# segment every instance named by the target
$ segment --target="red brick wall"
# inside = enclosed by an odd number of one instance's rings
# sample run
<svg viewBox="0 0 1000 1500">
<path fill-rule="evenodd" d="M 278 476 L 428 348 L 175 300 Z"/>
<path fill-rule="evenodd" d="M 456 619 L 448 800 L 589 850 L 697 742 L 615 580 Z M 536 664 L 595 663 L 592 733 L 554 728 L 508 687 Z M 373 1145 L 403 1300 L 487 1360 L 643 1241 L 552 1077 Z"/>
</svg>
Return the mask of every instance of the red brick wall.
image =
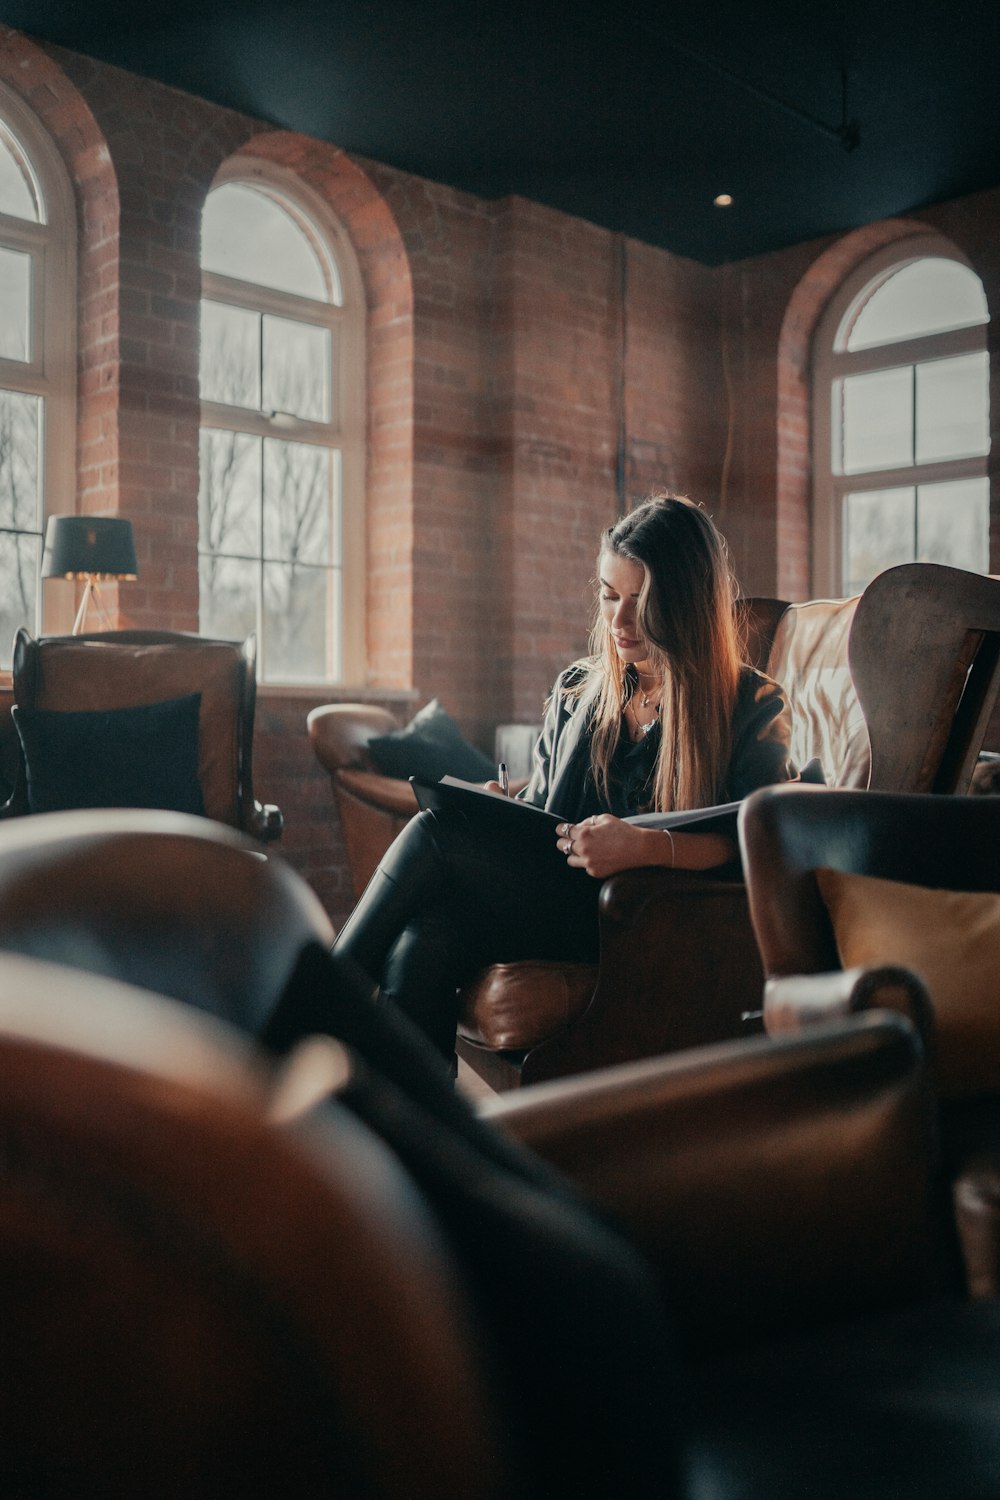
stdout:
<svg viewBox="0 0 1000 1500">
<path fill-rule="evenodd" d="M 421 702 L 437 694 L 473 739 L 488 749 L 498 720 L 536 720 L 555 671 L 586 646 L 597 535 L 632 497 L 669 485 L 706 502 L 727 536 L 745 588 L 800 598 L 808 593 L 808 363 L 812 330 L 837 279 L 861 256 L 895 234 L 933 223 L 971 255 L 998 313 L 1000 194 L 986 194 L 891 224 L 712 271 L 524 200 L 482 201 L 221 108 L 0 28 L 0 77 L 25 98 L 54 138 L 74 182 L 79 222 L 78 507 L 126 514 L 135 521 L 141 579 L 120 591 L 121 623 L 187 629 L 197 628 L 199 215 L 215 174 L 239 150 L 295 171 L 342 222 L 358 257 L 366 308 L 366 637 L 369 679 L 353 691 L 415 690 Z M 304 716 L 324 695 L 261 692 L 256 749 L 257 795 L 280 804 L 286 816 L 285 853 L 337 913 L 348 886 L 329 788 L 309 752 Z"/>
</svg>

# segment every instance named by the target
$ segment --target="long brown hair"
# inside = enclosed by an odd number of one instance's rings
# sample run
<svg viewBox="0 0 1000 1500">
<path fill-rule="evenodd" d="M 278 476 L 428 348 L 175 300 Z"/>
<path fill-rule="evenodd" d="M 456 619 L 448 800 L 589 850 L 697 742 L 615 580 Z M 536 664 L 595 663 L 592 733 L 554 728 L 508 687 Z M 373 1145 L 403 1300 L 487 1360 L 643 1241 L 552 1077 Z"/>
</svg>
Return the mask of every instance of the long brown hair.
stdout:
<svg viewBox="0 0 1000 1500">
<path fill-rule="evenodd" d="M 602 538 L 599 558 L 610 552 L 643 566 L 645 576 L 637 607 L 637 625 L 649 646 L 649 663 L 662 674 L 661 735 L 651 801 L 656 811 L 708 806 L 720 798 L 731 753 L 731 725 L 744 653 L 735 607 L 737 589 L 724 540 L 705 511 L 686 497 L 664 492 L 651 497 L 618 521 Z M 597 786 L 607 797 L 611 766 L 622 731 L 623 710 L 633 690 L 635 677 L 620 660 L 598 604 L 590 645 L 603 679 L 595 701 L 591 747 L 592 770 Z"/>
</svg>

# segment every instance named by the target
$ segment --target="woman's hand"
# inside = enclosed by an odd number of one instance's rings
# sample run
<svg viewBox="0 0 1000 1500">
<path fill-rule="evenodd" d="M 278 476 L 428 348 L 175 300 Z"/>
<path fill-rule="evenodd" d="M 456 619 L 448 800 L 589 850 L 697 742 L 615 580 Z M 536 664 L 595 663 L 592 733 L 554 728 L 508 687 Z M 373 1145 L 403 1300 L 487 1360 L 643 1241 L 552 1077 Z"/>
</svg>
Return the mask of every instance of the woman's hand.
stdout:
<svg viewBox="0 0 1000 1500">
<path fill-rule="evenodd" d="M 731 840 L 712 833 L 675 833 L 670 837 L 662 830 L 634 826 L 610 814 L 599 814 L 577 824 L 560 823 L 556 828 L 557 846 L 567 857 L 568 864 L 602 880 L 622 870 L 654 866 L 692 870 L 710 869 L 733 858 L 736 851 Z"/>
<path fill-rule="evenodd" d="M 572 867 L 582 869 L 594 878 L 603 879 L 621 870 L 652 863 L 653 849 L 649 846 L 648 831 L 626 823 L 610 814 L 599 814 L 577 824 L 559 824 L 556 830 L 558 847 L 567 857 L 567 863 Z M 660 833 L 662 862 L 670 864 L 669 841 Z"/>
</svg>

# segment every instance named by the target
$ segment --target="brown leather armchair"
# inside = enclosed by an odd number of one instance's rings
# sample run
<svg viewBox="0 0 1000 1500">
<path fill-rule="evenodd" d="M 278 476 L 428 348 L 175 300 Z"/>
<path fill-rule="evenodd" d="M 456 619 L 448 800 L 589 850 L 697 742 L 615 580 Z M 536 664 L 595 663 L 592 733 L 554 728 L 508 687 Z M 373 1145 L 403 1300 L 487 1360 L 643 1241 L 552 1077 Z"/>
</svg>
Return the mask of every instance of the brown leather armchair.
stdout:
<svg viewBox="0 0 1000 1500">
<path fill-rule="evenodd" d="M 748 1039 L 537 1085 L 482 1103 L 479 1119 L 556 1169 L 644 1253 L 670 1310 L 677 1387 L 667 1407 L 653 1406 L 653 1420 L 673 1436 L 677 1463 L 663 1462 L 651 1497 L 782 1495 L 784 1500 L 883 1500 L 884 1495 L 980 1495 L 998 1451 L 991 1402 L 999 1386 L 1000 1303 L 967 1301 L 950 1210 L 941 1182 L 933 1102 L 918 1034 L 905 1018 L 882 1012 L 817 1029 L 807 1037 Z M 422 1132 L 423 1112 L 409 1119 L 399 1101 L 388 1104 L 398 1136 L 407 1142 Z M 600 1339 L 606 1310 L 596 1287 L 585 1319 Z M 632 1443 L 642 1442 L 653 1396 L 635 1415 Z M 616 1490 L 613 1474 L 597 1494 L 637 1493 L 625 1484 Z M 475 1156 L 458 1153 L 475 1179 Z"/>
<path fill-rule="evenodd" d="M 331 786 L 344 840 L 355 898 L 360 896 L 383 854 L 417 809 L 416 795 L 408 782 L 379 773 L 366 747 L 373 737 L 392 733 L 401 727 L 388 710 L 371 704 L 340 703 L 318 706 L 307 715 L 307 732 L 317 759 L 330 776 Z"/>
<path fill-rule="evenodd" d="M 360 896 L 381 858 L 403 826 L 417 811 L 416 797 L 408 781 L 380 773 L 368 750 L 369 740 L 398 730 L 400 726 L 389 711 L 372 704 L 339 703 L 318 706 L 307 715 L 307 730 L 316 758 L 328 773 L 344 841 L 355 899 Z M 503 758 L 506 741 L 515 753 L 525 754 L 525 742 L 534 738 L 530 725 L 506 725 L 497 729 L 498 758 Z M 526 777 L 511 778 L 512 793 L 526 784 Z"/>
<path fill-rule="evenodd" d="M 967 789 L 1000 684 L 1000 581 L 933 564 L 908 564 L 880 574 L 858 599 L 787 604 L 771 600 L 748 600 L 751 659 L 784 685 L 793 708 L 793 757 L 800 766 L 818 755 L 830 785 L 921 792 L 955 792 Z M 600 965 L 502 964 L 489 969 L 461 996 L 458 1054 L 496 1090 L 743 1034 L 747 1012 L 759 1012 L 763 974 L 743 885 L 706 876 L 647 870 L 621 873 L 606 882 L 600 899 Z"/>
<path fill-rule="evenodd" d="M 773 1035 L 792 1033 L 853 1012 L 888 1006 L 910 1016 L 922 1031 L 933 1058 L 948 1176 L 954 1182 L 971 1281 L 977 1292 L 1000 1293 L 1000 1254 L 994 1241 L 1000 1220 L 1000 1012 L 994 1020 L 995 971 L 987 977 L 984 995 L 982 972 L 961 980 L 962 953 L 972 956 L 982 971 L 981 951 L 1000 947 L 987 916 L 978 918 L 966 941 L 959 906 L 945 906 L 943 892 L 1000 892 L 1000 802 L 992 799 L 787 788 L 762 789 L 747 800 L 740 821 L 751 916 L 765 971 L 764 1023 Z M 872 877 L 900 888 L 865 885 L 859 891 L 862 919 L 848 912 L 839 937 L 845 951 L 866 952 L 867 962 L 844 968 L 831 910 L 821 888 L 831 873 Z M 936 995 L 930 972 L 944 972 L 948 995 Z M 926 888 L 928 899 L 912 910 L 910 888 Z"/>
<path fill-rule="evenodd" d="M 881 1012 L 815 1028 L 808 1036 L 747 1039 L 529 1087 L 486 1102 L 480 1112 L 565 1173 L 641 1247 L 661 1279 L 678 1333 L 684 1389 L 685 1494 L 784 1500 L 883 1500 L 886 1495 L 929 1497 L 990 1494 L 1000 1454 L 992 1408 L 1000 1333 L 1000 1301 L 967 1301 L 937 1152 L 934 1111 L 916 1032 L 904 1018 Z"/>
<path fill-rule="evenodd" d="M 241 644 L 182 633 L 154 631 L 111 631 L 100 634 L 34 638 L 23 628 L 16 634 L 13 659 L 13 696 L 17 708 L 65 711 L 124 709 L 153 704 L 199 692 L 197 775 L 206 816 L 268 843 L 281 835 L 283 820 L 279 807 L 258 802 L 253 791 L 252 753 L 256 690 L 256 643 L 253 635 Z M 29 810 L 24 758 L 20 756 L 13 794 L 0 810 L 0 817 L 20 816 Z"/>
</svg>

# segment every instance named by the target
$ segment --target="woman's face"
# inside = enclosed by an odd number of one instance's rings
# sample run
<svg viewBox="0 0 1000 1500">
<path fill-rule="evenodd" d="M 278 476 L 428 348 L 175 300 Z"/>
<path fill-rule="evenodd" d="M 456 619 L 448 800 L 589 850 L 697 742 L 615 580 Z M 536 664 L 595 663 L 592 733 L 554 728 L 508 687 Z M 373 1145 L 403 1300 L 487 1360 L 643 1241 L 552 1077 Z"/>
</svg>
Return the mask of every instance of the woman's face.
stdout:
<svg viewBox="0 0 1000 1500">
<path fill-rule="evenodd" d="M 645 568 L 640 564 L 609 551 L 601 553 L 599 569 L 601 613 L 619 657 L 625 664 L 641 664 L 647 659 L 649 648 L 638 627 L 636 616 L 639 597 L 645 582 Z"/>
</svg>

